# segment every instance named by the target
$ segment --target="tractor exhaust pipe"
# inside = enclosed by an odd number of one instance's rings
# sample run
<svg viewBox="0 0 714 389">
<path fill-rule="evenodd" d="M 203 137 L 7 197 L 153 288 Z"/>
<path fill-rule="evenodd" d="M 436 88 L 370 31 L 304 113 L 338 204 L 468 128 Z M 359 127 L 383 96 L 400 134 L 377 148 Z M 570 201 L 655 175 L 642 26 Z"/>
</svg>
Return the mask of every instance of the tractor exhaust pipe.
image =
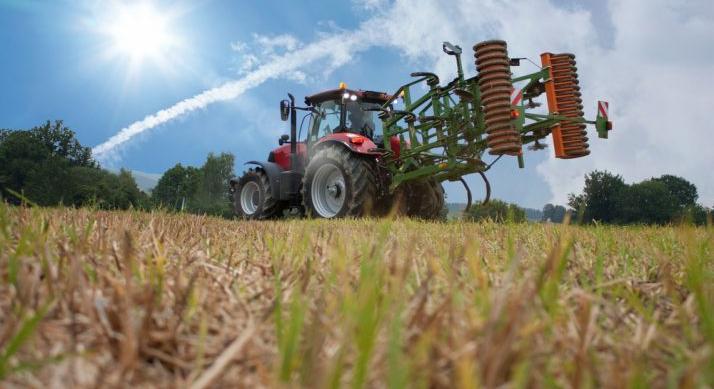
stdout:
<svg viewBox="0 0 714 389">
<path fill-rule="evenodd" d="M 297 150 L 297 131 L 296 114 L 295 99 L 292 94 L 288 93 L 290 101 L 290 162 L 290 166 L 291 170 L 296 170 L 298 161 Z"/>
</svg>

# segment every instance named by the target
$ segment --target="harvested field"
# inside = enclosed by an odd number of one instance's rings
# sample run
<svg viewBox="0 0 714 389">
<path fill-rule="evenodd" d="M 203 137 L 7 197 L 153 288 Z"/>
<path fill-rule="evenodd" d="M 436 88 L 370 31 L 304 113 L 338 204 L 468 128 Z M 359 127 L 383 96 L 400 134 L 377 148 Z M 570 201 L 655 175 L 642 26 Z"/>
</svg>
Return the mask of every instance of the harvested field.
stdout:
<svg viewBox="0 0 714 389">
<path fill-rule="evenodd" d="M 714 380 L 714 229 L 689 227 L 584 227 L 530 224 L 454 223 L 438 224 L 404 220 L 241 222 L 177 214 L 58 209 L 11 208 L 0 204 L 0 387 L 258 387 L 262 386 L 355 387 L 593 387 L 711 387 Z"/>
</svg>

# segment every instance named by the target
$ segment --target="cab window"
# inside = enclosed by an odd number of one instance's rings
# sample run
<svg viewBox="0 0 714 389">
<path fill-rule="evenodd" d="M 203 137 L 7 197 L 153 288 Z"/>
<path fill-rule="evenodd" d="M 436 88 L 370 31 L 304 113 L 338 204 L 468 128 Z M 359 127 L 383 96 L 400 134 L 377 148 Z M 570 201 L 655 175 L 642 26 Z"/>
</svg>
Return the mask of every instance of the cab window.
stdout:
<svg viewBox="0 0 714 389">
<path fill-rule="evenodd" d="M 379 111 L 370 111 L 369 109 L 379 108 L 380 104 L 350 101 L 345 104 L 346 114 L 346 121 L 345 125 L 348 132 L 357 133 L 368 137 L 371 139 L 379 138 L 383 135 L 382 122 L 378 117 Z"/>
<path fill-rule="evenodd" d="M 316 141 L 319 139 L 332 133 L 340 128 L 340 105 L 334 101 L 326 101 L 316 106 L 315 122 L 315 126 L 311 136 L 311 141 Z"/>
</svg>

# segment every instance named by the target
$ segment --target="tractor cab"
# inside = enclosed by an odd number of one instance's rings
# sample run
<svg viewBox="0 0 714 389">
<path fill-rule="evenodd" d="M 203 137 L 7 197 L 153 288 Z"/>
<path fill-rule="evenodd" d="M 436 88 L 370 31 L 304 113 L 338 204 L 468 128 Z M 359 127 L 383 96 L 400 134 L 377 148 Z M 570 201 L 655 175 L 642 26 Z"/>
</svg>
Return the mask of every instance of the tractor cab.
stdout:
<svg viewBox="0 0 714 389">
<path fill-rule="evenodd" d="M 349 90 L 342 82 L 339 89 L 329 90 L 310 96 L 305 99 L 306 104 L 312 108 L 313 115 L 307 140 L 308 144 L 313 144 L 328 135 L 343 132 L 357 134 L 367 137 L 376 144 L 382 143 L 383 132 L 381 119 L 379 117 L 381 106 L 392 97 L 385 93 L 379 92 L 356 90 Z"/>
<path fill-rule="evenodd" d="M 239 216 L 249 219 L 262 219 L 280 217 L 285 209 L 296 210 L 322 217 L 334 217 L 354 214 L 356 207 L 362 207 L 364 202 L 377 195 L 375 187 L 366 192 L 361 182 L 353 182 L 358 176 L 343 176 L 342 173 L 365 169 L 362 163 L 376 163 L 384 148 L 382 122 L 380 115 L 384 110 L 383 105 L 391 99 L 390 95 L 380 92 L 347 89 L 345 83 L 339 83 L 341 87 L 305 97 L 306 107 L 296 107 L 294 96 L 288 94 L 289 99 L 280 102 L 280 114 L 283 121 L 290 121 L 290 135 L 282 135 L 278 141 L 279 147 L 270 152 L 266 161 L 247 161 L 247 165 L 254 165 L 239 179 L 233 179 L 230 184 L 236 211 Z M 306 112 L 298 131 L 298 111 Z M 302 135 L 302 125 L 308 117 L 307 135 Z M 377 183 L 377 177 L 372 177 L 369 183 Z M 370 167 L 369 174 L 376 173 Z"/>
</svg>

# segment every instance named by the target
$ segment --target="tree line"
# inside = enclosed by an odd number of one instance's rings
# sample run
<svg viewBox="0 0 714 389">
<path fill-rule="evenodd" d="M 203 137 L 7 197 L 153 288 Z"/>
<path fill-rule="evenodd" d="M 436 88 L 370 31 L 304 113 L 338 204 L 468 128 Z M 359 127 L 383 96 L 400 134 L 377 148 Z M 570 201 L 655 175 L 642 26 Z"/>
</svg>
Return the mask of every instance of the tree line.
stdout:
<svg viewBox="0 0 714 389">
<path fill-rule="evenodd" d="M 568 204 L 577 215 L 578 219 L 585 223 L 628 224 L 662 224 L 683 222 L 690 222 L 701 225 L 706 224 L 714 210 L 697 203 L 698 193 L 696 186 L 682 177 L 671 175 L 664 175 L 631 184 L 626 184 L 621 176 L 605 171 L 593 171 L 585 176 L 585 185 L 582 194 L 570 194 Z"/>
<path fill-rule="evenodd" d="M 630 184 L 625 183 L 622 177 L 606 171 L 593 171 L 585 176 L 585 185 L 582 193 L 569 195 L 568 207 L 546 203 L 542 211 L 542 222 L 562 223 L 569 214 L 571 223 L 632 224 L 654 224 L 658 225 L 685 222 L 703 225 L 714 215 L 714 210 L 697 203 L 698 193 L 696 186 L 682 177 L 666 175 Z M 516 205 L 497 200 L 493 200 L 485 204 L 477 203 L 465 212 L 464 220 L 481 220 L 488 219 L 498 222 L 522 222 L 526 220 L 526 210 Z"/>
<path fill-rule="evenodd" d="M 233 168 L 234 160 L 233 155 L 225 153 L 219 155 L 209 154 L 202 167 L 184 167 L 179 164 L 170 169 L 162 176 L 154 190 L 149 194 L 140 190 L 130 171 L 122 169 L 118 174 L 102 169 L 92 157 L 90 148 L 82 146 L 76 138 L 75 133 L 60 121 L 48 122 L 28 130 L 0 130 L 0 195 L 4 201 L 14 204 L 28 203 L 43 206 L 92 206 L 101 209 L 147 209 L 159 208 L 228 217 L 232 216 L 228 185 L 234 174 Z"/>
<path fill-rule="evenodd" d="M 60 121 L 48 122 L 28 130 L 0 130 L 0 196 L 12 205 L 27 202 L 42 206 L 64 205 L 77 207 L 90 205 L 102 209 L 163 209 L 227 217 L 233 217 L 229 181 L 234 175 L 234 157 L 231 153 L 209 154 L 201 168 L 178 164 L 166 171 L 150 194 L 140 191 L 130 171 L 124 170 L 114 173 L 101 168 L 92 157 L 90 148 L 82 146 L 76 138 L 75 133 Z M 714 211 L 698 203 L 698 192 L 695 185 L 681 177 L 666 175 L 631 184 L 626 184 L 621 176 L 605 171 L 595 171 L 586 175 L 583 193 L 569 195 L 568 206 L 548 204 L 542 210 L 542 221 L 562 222 L 568 212 L 572 222 L 616 224 L 661 224 L 683 222 L 705 224 Z M 469 220 L 526 221 L 526 211 L 521 207 L 498 200 L 493 200 L 486 204 L 475 204 L 465 212 L 464 218 Z"/>
</svg>

